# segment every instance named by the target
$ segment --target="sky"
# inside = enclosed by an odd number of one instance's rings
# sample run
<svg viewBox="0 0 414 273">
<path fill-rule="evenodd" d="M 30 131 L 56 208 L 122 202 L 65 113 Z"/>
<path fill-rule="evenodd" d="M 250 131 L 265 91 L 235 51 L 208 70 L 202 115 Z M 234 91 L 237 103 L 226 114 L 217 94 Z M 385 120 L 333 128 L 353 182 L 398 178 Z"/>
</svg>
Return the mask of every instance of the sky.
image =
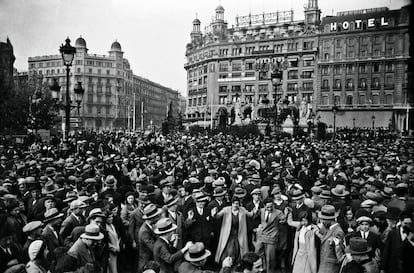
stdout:
<svg viewBox="0 0 414 273">
<path fill-rule="evenodd" d="M 58 54 L 59 47 L 68 36 L 72 41 L 72 46 L 79 35 L 85 39 L 90 53 L 95 54 L 108 54 L 111 45 L 116 39 L 120 44 L 124 52 L 124 57 L 128 59 L 133 70 L 134 74 L 144 77 L 180 92 L 186 96 L 185 46 L 190 40 L 190 33 L 192 29 L 192 21 L 197 17 L 201 22 L 202 30 L 210 23 L 215 13 L 215 8 L 220 4 L 225 8 L 225 19 L 230 27 L 235 24 L 235 17 L 246 15 L 288 10 L 294 9 L 294 20 L 304 19 L 303 9 L 308 0 L 145 0 L 0 0 L 0 41 L 5 41 L 8 36 L 14 48 L 14 54 L 16 58 L 15 67 L 20 71 L 28 71 L 28 57 Z M 344 1 L 332 0 L 319 0 L 319 6 L 322 11 L 322 16 L 331 15 L 339 11 L 387 6 L 391 9 L 397 9 L 410 3 L 410 0 L 348 0 Z"/>
</svg>

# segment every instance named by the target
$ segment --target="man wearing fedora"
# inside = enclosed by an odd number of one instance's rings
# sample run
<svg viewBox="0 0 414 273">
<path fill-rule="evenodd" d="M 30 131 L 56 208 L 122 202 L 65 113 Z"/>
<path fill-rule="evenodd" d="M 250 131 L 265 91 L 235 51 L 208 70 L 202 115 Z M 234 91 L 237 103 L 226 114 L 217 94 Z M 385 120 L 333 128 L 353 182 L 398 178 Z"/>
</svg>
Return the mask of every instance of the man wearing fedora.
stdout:
<svg viewBox="0 0 414 273">
<path fill-rule="evenodd" d="M 380 259 L 380 252 L 382 249 L 382 243 L 380 239 L 380 236 L 370 231 L 370 228 L 372 223 L 372 219 L 370 215 L 366 214 L 364 215 L 360 215 L 356 220 L 356 221 L 358 225 L 358 231 L 353 234 L 357 237 L 364 238 L 367 242 L 369 247 L 371 247 L 371 251 L 368 253 L 370 258 L 375 258 Z"/>
<path fill-rule="evenodd" d="M 336 238 L 342 241 L 344 237 L 344 233 L 342 229 L 336 220 L 338 216 L 334 206 L 330 205 L 324 205 L 321 210 L 318 214 L 321 224 L 318 225 L 319 229 L 315 234 L 319 237 L 320 241 L 320 261 L 319 266 L 318 273 L 338 273 L 340 269 L 340 265 L 336 254 L 334 238 Z"/>
<path fill-rule="evenodd" d="M 161 192 L 160 192 L 154 196 L 154 202 L 156 205 L 160 207 L 164 206 L 165 202 L 165 200 L 169 199 L 171 196 L 170 192 L 172 187 L 172 183 L 168 180 L 166 178 L 161 180 L 159 185 Z"/>
<path fill-rule="evenodd" d="M 358 272 L 375 273 L 379 273 L 379 269 L 377 263 L 369 257 L 369 253 L 372 249 L 368 244 L 366 240 L 362 238 L 356 237 L 352 237 L 349 241 L 349 245 L 345 249 L 345 253 L 351 256 L 351 259 L 345 257 L 342 262 L 340 273 L 354 273 Z M 335 244 L 338 245 L 339 243 L 339 239 L 335 238 Z"/>
<path fill-rule="evenodd" d="M 151 203 L 144 208 L 144 214 L 143 219 L 145 221 L 140 228 L 138 234 L 138 258 L 139 262 L 138 267 L 138 272 L 142 272 L 144 265 L 149 261 L 153 259 L 154 244 L 157 238 L 154 232 L 154 224 L 159 220 L 162 210 L 155 205 Z"/>
<path fill-rule="evenodd" d="M 76 259 L 76 268 L 80 268 L 84 266 L 88 263 L 96 263 L 97 259 L 96 260 L 94 248 L 98 245 L 99 241 L 103 239 L 104 235 L 100 232 L 100 228 L 94 224 L 88 224 L 85 228 L 85 230 L 80 237 L 66 253 Z"/>
<path fill-rule="evenodd" d="M 73 200 L 70 204 L 70 208 L 71 214 L 67 216 L 65 220 L 63 222 L 59 233 L 63 241 L 64 240 L 65 240 L 67 236 L 69 236 L 74 228 L 78 226 L 82 226 L 85 224 L 85 220 L 83 217 L 83 213 L 87 205 L 83 202 L 79 200 Z"/>
<path fill-rule="evenodd" d="M 154 245 L 153 254 L 154 260 L 160 264 L 160 273 L 174 273 L 178 267 L 178 263 L 180 262 L 184 254 L 192 244 L 192 242 L 187 242 L 183 248 L 177 248 L 177 236 L 174 231 L 177 229 L 177 225 L 174 224 L 170 218 L 163 218 L 158 220 L 155 226 L 154 233 L 159 236 Z"/>
<path fill-rule="evenodd" d="M 172 197 L 168 199 L 167 199 L 165 203 L 165 205 L 163 209 L 163 218 L 168 218 L 177 226 L 176 230 L 177 238 L 177 249 L 179 249 L 183 247 L 183 233 L 184 217 L 181 212 L 177 210 L 177 205 L 178 199 L 176 198 Z"/>
<path fill-rule="evenodd" d="M 396 227 L 390 231 L 386 239 L 384 247 L 381 258 L 381 272 L 390 273 L 401 273 L 403 269 L 401 262 L 401 258 L 402 246 L 404 241 L 407 237 L 407 235 L 404 231 L 405 228 L 410 225 L 413 221 L 411 214 L 405 211 L 400 214 L 398 223 Z"/>
<path fill-rule="evenodd" d="M 57 210 L 56 208 L 52 208 L 45 213 L 45 216 L 43 222 L 45 226 L 42 233 L 42 238 L 45 242 L 47 246 L 49 251 L 52 252 L 58 247 L 63 246 L 63 242 L 59 234 L 60 226 L 61 228 L 62 219 L 64 215 Z"/>
<path fill-rule="evenodd" d="M 185 261 L 181 263 L 178 269 L 178 273 L 213 273 L 213 271 L 204 270 L 202 269 L 206 263 L 208 258 L 212 254 L 209 250 L 205 248 L 204 244 L 201 242 L 196 242 L 190 246 L 188 250 L 184 255 Z M 223 260 L 222 267 L 219 273 L 230 273 L 232 264 L 232 259 L 228 257 Z"/>
<path fill-rule="evenodd" d="M 210 211 L 210 217 L 212 225 L 212 229 L 214 234 L 213 237 L 213 242 L 211 246 L 211 249 L 217 249 L 217 245 L 220 235 L 220 230 L 221 222 L 217 219 L 213 218 L 213 215 L 211 215 L 212 210 L 214 209 L 218 212 L 227 205 L 225 201 L 225 196 L 227 192 L 223 187 L 215 187 L 213 191 L 213 194 L 214 200 L 210 201 L 206 208 L 209 213 Z M 214 252 L 213 255 L 215 254 Z"/>
</svg>

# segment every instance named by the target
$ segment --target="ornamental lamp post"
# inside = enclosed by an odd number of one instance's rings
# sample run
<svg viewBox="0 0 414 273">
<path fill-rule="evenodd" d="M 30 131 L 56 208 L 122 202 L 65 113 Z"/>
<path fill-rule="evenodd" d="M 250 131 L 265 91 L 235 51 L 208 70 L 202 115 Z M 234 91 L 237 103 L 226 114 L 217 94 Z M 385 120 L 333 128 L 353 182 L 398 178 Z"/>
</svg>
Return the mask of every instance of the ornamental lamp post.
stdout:
<svg viewBox="0 0 414 273">
<path fill-rule="evenodd" d="M 64 45 L 62 44 L 60 48 L 60 52 L 62 56 L 63 63 L 66 67 L 66 96 L 65 117 L 65 135 L 68 136 L 70 131 L 70 113 L 71 109 L 69 89 L 69 76 L 70 68 L 72 65 L 73 60 L 76 52 L 76 48 L 70 45 L 70 41 L 69 37 L 65 40 L 66 44 Z"/>
<path fill-rule="evenodd" d="M 375 115 L 374 115 L 370 118 L 372 118 L 372 129 L 375 130 Z"/>
<path fill-rule="evenodd" d="M 277 103 L 278 87 L 281 83 L 281 82 L 283 75 L 281 70 L 276 70 L 275 72 L 271 73 L 271 79 L 274 89 L 275 93 L 274 106 L 275 115 L 274 113 L 274 121 L 275 129 L 276 131 L 277 125 Z"/>
<path fill-rule="evenodd" d="M 353 129 L 355 129 L 355 124 L 356 118 L 354 116 L 353 121 Z"/>
<path fill-rule="evenodd" d="M 336 116 L 338 109 L 337 105 L 335 103 L 333 107 L 332 106 L 333 118 L 333 140 L 335 140 L 336 136 Z"/>
</svg>

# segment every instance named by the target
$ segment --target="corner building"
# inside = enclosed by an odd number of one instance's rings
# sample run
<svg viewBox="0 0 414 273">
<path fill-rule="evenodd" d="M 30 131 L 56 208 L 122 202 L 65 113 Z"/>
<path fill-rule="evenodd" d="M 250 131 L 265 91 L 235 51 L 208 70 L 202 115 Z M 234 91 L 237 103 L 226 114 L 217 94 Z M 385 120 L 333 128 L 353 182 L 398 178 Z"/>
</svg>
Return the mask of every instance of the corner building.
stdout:
<svg viewBox="0 0 414 273">
<path fill-rule="evenodd" d="M 329 126 L 333 125 L 333 105 L 338 106 L 337 127 L 353 126 L 353 120 L 358 127 L 370 127 L 372 116 L 375 115 L 375 127 L 383 127 L 394 126 L 400 130 L 405 128 L 410 106 L 410 96 L 407 83 L 407 61 L 409 57 L 408 7 L 404 7 L 400 10 L 390 10 L 382 8 L 341 12 L 336 16 L 327 16 L 321 19 L 321 12 L 317 0 L 308 0 L 304 12 L 304 20 L 294 21 L 293 10 L 236 17 L 235 25 L 230 28 L 224 18 L 224 7 L 218 6 L 215 11 L 216 15 L 212 22 L 202 32 L 200 19 L 194 19 L 191 40 L 186 47 L 187 62 L 184 66 L 187 72 L 188 93 L 187 114 L 188 120 L 193 122 L 212 121 L 213 126 L 228 123 L 237 101 L 241 104 L 242 118 L 265 119 L 270 116 L 265 114 L 276 102 L 279 115 L 285 101 L 289 101 L 289 108 L 296 111 L 304 100 L 313 113 L 314 123 L 317 118 Z M 271 73 L 280 69 L 283 75 L 280 87 L 272 84 Z"/>
<path fill-rule="evenodd" d="M 152 121 L 155 126 L 160 127 L 161 123 L 165 119 L 167 106 L 173 101 L 173 105 L 178 105 L 178 92 L 133 74 L 129 61 L 125 57 L 119 42 L 113 42 L 107 55 L 89 54 L 84 37 L 79 37 L 75 42 L 76 53 L 70 72 L 70 94 L 74 96 L 73 91 L 78 81 L 82 82 L 82 86 L 85 90 L 79 114 L 75 108 L 71 112 L 71 118 L 75 118 L 76 123 L 70 125 L 72 129 L 87 129 L 99 131 L 125 129 L 146 129 Z M 60 55 L 51 55 L 47 56 L 29 57 L 29 77 L 40 77 L 51 85 L 55 78 L 61 87 L 60 100 L 64 100 L 66 92 L 66 71 Z"/>
</svg>

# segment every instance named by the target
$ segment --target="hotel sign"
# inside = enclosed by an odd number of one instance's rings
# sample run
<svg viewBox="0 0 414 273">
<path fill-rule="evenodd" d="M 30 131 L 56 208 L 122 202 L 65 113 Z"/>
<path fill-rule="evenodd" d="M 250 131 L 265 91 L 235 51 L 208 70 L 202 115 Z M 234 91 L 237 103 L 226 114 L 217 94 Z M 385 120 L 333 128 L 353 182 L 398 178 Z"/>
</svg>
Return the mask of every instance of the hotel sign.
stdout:
<svg viewBox="0 0 414 273">
<path fill-rule="evenodd" d="M 351 21 L 344 21 L 341 23 L 335 22 L 331 22 L 330 25 L 330 31 L 338 31 L 338 26 L 339 26 L 344 30 L 349 30 L 351 22 L 355 23 L 354 24 L 354 30 L 363 29 L 363 25 L 366 24 L 367 28 L 373 28 L 377 26 L 384 27 L 384 26 L 388 26 L 388 20 L 384 17 L 380 17 L 382 18 L 369 18 L 365 20 L 359 19 L 358 19 Z"/>
</svg>

